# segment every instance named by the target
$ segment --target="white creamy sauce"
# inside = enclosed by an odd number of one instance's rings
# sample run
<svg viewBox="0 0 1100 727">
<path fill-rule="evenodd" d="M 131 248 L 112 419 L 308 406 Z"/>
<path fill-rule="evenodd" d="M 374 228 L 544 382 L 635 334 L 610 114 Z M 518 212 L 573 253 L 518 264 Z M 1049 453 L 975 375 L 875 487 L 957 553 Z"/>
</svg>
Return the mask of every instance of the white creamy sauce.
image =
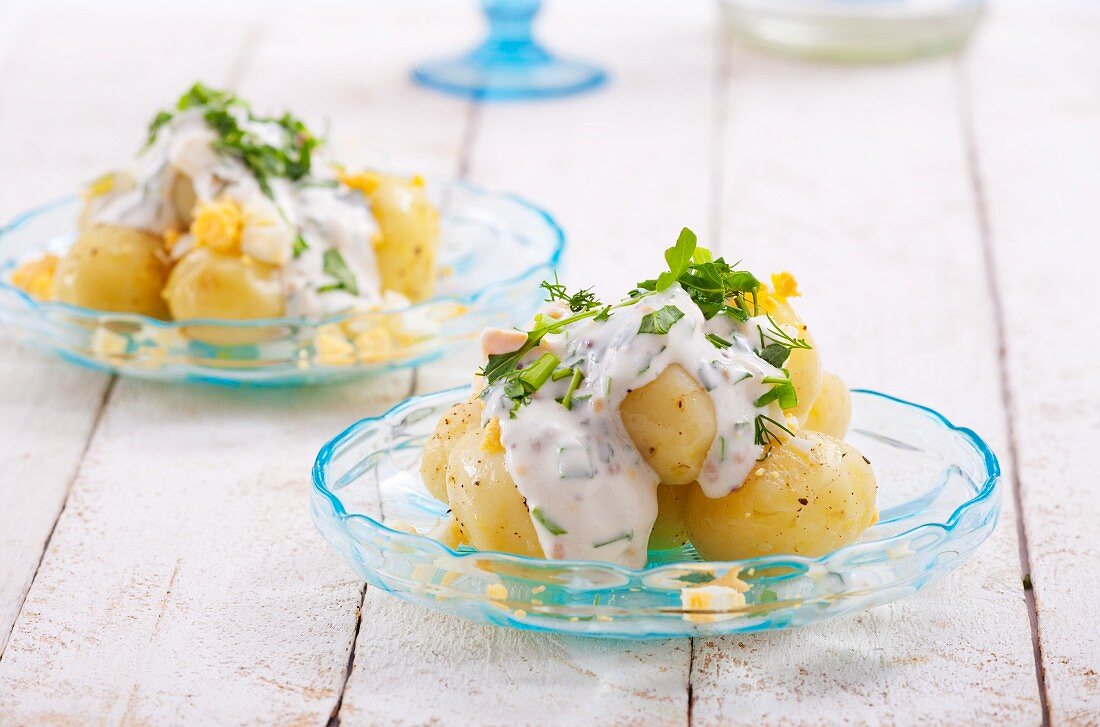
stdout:
<svg viewBox="0 0 1100 727">
<path fill-rule="evenodd" d="M 226 197 L 240 204 L 246 218 L 241 251 L 265 262 L 280 266 L 288 316 L 315 317 L 347 309 L 374 307 L 384 302 L 372 241 L 378 227 L 362 194 L 339 184 L 322 150 L 314 153 L 311 176 L 295 182 L 278 178 L 269 179 L 272 197 L 267 196 L 246 164 L 215 149 L 216 135 L 204 121 L 201 108 L 182 112 L 160 130 L 153 144 L 141 152 L 128 168 L 115 175 L 114 189 L 90 202 L 91 221 L 133 227 L 161 235 L 168 229 L 185 230 L 187 210 L 177 209 L 176 186 L 181 177 L 189 179 L 198 202 L 210 202 Z M 318 292 L 334 280 L 323 272 L 323 252 L 337 248 L 357 283 L 358 296 L 339 290 Z M 257 122 L 238 112 L 239 125 L 275 145 L 283 145 L 286 131 L 274 123 Z M 194 246 L 186 233 L 172 250 L 176 258 Z M 295 258 L 290 252 L 299 233 L 310 248 Z"/>
<path fill-rule="evenodd" d="M 670 365 L 679 364 L 710 392 L 716 416 L 716 435 L 698 478 L 705 495 L 719 498 L 740 487 L 764 450 L 754 442 L 754 419 L 760 412 L 783 420 L 774 405 L 759 409 L 753 403 L 772 387 L 761 379 L 783 374 L 754 353 L 758 320 L 742 323 L 721 315 L 707 322 L 701 311 L 677 283 L 665 291 L 647 296 L 632 305 L 614 310 L 607 321 L 588 319 L 567 326 L 561 333 L 547 334 L 524 361 L 529 363 L 548 351 L 559 358 L 561 367 L 579 367 L 585 377 L 574 392 L 571 410 L 559 403 L 570 383 L 568 378 L 547 382 L 511 417 L 512 403 L 498 380 L 486 393 L 485 418 L 499 418 L 507 468 L 528 505 L 543 552 L 550 559 L 593 559 L 640 567 L 646 563 L 648 539 L 657 514 L 656 489 L 660 479 L 636 449 L 618 413 L 624 396 L 654 380 Z M 685 314 L 664 334 L 638 333 L 643 317 L 670 304 Z M 733 343 L 728 349 L 717 348 L 706 336 L 709 332 Z"/>
</svg>

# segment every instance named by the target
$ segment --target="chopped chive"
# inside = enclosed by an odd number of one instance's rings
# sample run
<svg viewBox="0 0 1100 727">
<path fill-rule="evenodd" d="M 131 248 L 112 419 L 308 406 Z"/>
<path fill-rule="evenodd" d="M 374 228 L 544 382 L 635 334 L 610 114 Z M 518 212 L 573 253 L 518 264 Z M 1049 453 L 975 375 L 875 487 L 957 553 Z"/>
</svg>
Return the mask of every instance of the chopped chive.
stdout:
<svg viewBox="0 0 1100 727">
<path fill-rule="evenodd" d="M 544 527 L 547 531 L 553 535 L 562 535 L 567 534 L 567 531 L 546 516 L 539 507 L 535 507 L 531 512 L 532 517 Z"/>
<path fill-rule="evenodd" d="M 573 395 L 583 378 L 583 375 L 579 367 L 572 368 L 572 376 L 567 389 L 563 397 L 559 400 L 565 408 L 571 410 L 573 401 Z"/>
<path fill-rule="evenodd" d="M 573 369 L 571 368 L 560 368 L 555 370 L 551 376 L 551 381 L 557 381 L 572 375 Z"/>
<path fill-rule="evenodd" d="M 554 354 L 546 353 L 529 366 L 521 370 L 518 379 L 524 385 L 529 394 L 539 390 L 551 376 L 560 361 Z"/>
<path fill-rule="evenodd" d="M 633 536 L 633 529 L 622 533 L 606 540 L 593 543 L 593 548 L 600 548 L 624 540 L 632 540 Z"/>
</svg>

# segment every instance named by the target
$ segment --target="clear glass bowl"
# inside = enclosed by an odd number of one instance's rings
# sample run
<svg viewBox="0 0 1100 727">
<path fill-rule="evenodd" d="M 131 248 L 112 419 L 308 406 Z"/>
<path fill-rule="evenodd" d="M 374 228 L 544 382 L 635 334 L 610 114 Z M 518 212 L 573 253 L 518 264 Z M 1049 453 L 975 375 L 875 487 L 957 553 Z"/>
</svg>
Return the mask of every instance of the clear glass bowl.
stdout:
<svg viewBox="0 0 1100 727">
<path fill-rule="evenodd" d="M 502 553 L 449 548 L 426 536 L 448 508 L 428 494 L 419 477 L 421 447 L 448 406 L 470 395 L 466 387 L 409 399 L 381 416 L 358 422 L 323 447 L 313 468 L 312 515 L 322 535 L 371 586 L 382 588 L 408 601 L 481 622 L 530 630 L 635 639 L 707 635 L 789 628 L 883 604 L 914 593 L 959 565 L 996 527 L 1000 506 L 999 467 L 996 457 L 972 430 L 956 427 L 933 410 L 872 391 L 853 391 L 853 422 L 847 438 L 871 460 L 878 479 L 880 519 L 858 542 L 817 559 L 795 556 L 772 556 L 732 562 L 703 562 L 690 546 L 674 551 L 651 552 L 648 567 L 638 570 L 600 562 L 539 560 Z M 685 607 L 685 592 L 732 572 L 750 585 L 743 607 Z M 401 524 L 401 531 L 381 523 Z"/>
<path fill-rule="evenodd" d="M 529 319 L 542 298 L 538 285 L 558 264 L 564 247 L 564 234 L 549 213 L 516 196 L 488 191 L 467 182 L 428 180 L 427 192 L 441 210 L 440 277 L 435 298 L 412 306 L 376 312 L 345 313 L 321 319 L 287 318 L 240 321 L 205 319 L 163 321 L 140 315 L 97 311 L 57 302 L 38 302 L 10 283 L 10 273 L 19 263 L 52 252 L 63 252 L 75 238 L 80 201 L 72 197 L 28 212 L 0 230 L 0 322 L 21 342 L 86 366 L 149 379 L 194 381 L 233 385 L 295 385 L 321 382 L 418 365 L 474 340 L 486 325 L 511 326 Z M 354 344 L 354 332 L 383 327 L 389 334 L 390 350 L 380 356 L 377 349 L 360 351 Z"/>
<path fill-rule="evenodd" d="M 721 0 L 726 25 L 735 36 L 757 46 L 805 57 L 846 62 L 890 62 L 955 52 L 966 43 L 984 15 L 987 0 Z"/>
</svg>

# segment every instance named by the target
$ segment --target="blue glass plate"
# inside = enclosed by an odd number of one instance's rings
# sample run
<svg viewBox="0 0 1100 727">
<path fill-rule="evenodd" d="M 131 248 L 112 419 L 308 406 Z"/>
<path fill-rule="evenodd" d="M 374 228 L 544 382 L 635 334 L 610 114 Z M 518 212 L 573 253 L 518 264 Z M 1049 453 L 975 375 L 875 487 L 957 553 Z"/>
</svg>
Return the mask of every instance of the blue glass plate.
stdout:
<svg viewBox="0 0 1100 727">
<path fill-rule="evenodd" d="M 822 557 L 772 556 L 732 562 L 703 562 L 690 546 L 676 551 L 651 552 L 648 567 L 638 570 L 600 562 L 541 560 L 501 553 L 449 548 L 426 536 L 447 508 L 428 494 L 419 477 L 421 449 L 443 410 L 470 395 L 466 387 L 408 399 L 380 417 L 360 421 L 322 447 L 313 468 L 312 517 L 323 536 L 368 583 L 403 599 L 475 621 L 530 630 L 635 639 L 709 635 L 791 628 L 883 604 L 912 594 L 955 568 L 986 539 L 996 526 L 1000 507 L 999 467 L 996 457 L 972 430 L 956 427 L 932 409 L 869 390 L 853 391 L 853 420 L 847 439 L 870 459 L 878 480 L 880 520 L 856 543 Z M 692 590 L 732 572 L 750 585 L 744 606 L 693 605 Z M 401 524 L 401 531 L 381 523 Z"/>
<path fill-rule="evenodd" d="M 412 306 L 369 313 L 346 313 L 321 319 L 285 318 L 243 321 L 210 320 L 163 321 L 136 314 L 107 313 L 56 302 L 38 302 L 9 283 L 10 273 L 21 261 L 64 251 L 74 239 L 80 200 L 70 198 L 30 211 L 0 230 L 0 321 L 19 341 L 89 367 L 149 379 L 240 385 L 294 385 L 324 382 L 423 364 L 470 342 L 488 325 L 508 327 L 528 320 L 543 297 L 537 285 L 558 265 L 564 246 L 564 234 L 549 213 L 514 195 L 492 192 L 466 182 L 428 180 L 427 193 L 441 211 L 440 277 L 435 298 Z M 381 356 L 377 349 L 360 351 L 347 331 L 382 329 L 389 333 L 390 348 Z"/>
</svg>

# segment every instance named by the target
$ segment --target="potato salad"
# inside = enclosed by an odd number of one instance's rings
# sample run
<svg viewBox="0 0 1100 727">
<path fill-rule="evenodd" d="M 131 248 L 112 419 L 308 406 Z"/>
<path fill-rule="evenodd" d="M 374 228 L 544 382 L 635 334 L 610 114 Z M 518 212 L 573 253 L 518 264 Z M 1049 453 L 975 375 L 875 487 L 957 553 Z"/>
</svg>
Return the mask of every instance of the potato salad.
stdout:
<svg viewBox="0 0 1100 727">
<path fill-rule="evenodd" d="M 151 122 L 146 144 L 126 168 L 101 176 L 87 187 L 77 240 L 65 253 L 27 262 L 13 272 L 13 283 L 38 299 L 59 301 L 102 311 L 136 313 L 163 319 L 256 319 L 288 316 L 314 319 L 342 311 L 390 308 L 426 299 L 433 293 L 440 215 L 426 197 L 422 179 L 347 170 L 330 158 L 324 142 L 294 115 L 264 116 L 233 93 L 196 84 L 169 110 L 159 112 Z"/>
<path fill-rule="evenodd" d="M 548 299 L 528 330 L 488 329 L 481 337 L 487 360 L 478 374 L 479 393 L 445 413 L 425 447 L 421 471 L 427 489 L 451 508 L 437 535 L 451 543 L 536 557 L 606 561 L 633 567 L 644 567 L 650 551 L 691 545 L 707 560 L 731 560 L 770 554 L 822 555 L 853 541 L 876 520 L 876 480 L 869 461 L 843 440 L 850 414 L 848 391 L 838 377 L 823 371 L 812 336 L 790 303 L 799 294 L 796 281 L 787 272 L 772 276 L 770 286 L 698 246 L 695 235 L 686 228 L 665 256 L 669 268 L 613 304 L 599 301 L 590 289 L 571 292 L 557 281 L 543 283 Z"/>
</svg>

